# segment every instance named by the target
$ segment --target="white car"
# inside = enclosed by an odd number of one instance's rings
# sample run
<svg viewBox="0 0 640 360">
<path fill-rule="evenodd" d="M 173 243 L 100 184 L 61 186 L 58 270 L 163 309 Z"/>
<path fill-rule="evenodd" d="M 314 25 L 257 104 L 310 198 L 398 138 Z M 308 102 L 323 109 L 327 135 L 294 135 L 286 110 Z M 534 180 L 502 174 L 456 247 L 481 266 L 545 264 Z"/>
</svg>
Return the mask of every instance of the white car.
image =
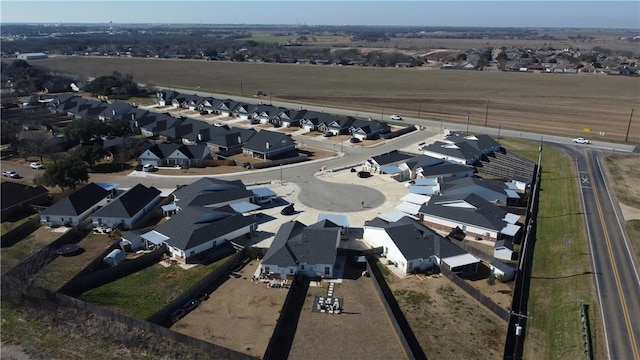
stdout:
<svg viewBox="0 0 640 360">
<path fill-rule="evenodd" d="M 572 140 L 574 142 L 572 143 L 583 144 L 590 144 L 590 141 L 584 138 L 580 137 L 581 138 L 576 138 Z"/>
<path fill-rule="evenodd" d="M 7 171 L 3 171 L 3 176 L 16 179 L 19 178 L 20 178 L 20 176 L 17 172 L 9 170 L 5 170 Z"/>
<path fill-rule="evenodd" d="M 155 166 L 152 164 L 145 164 L 142 168 L 144 172 L 150 172 L 155 170 Z"/>
<path fill-rule="evenodd" d="M 39 162 L 33 162 L 29 164 L 32 169 L 42 169 L 43 167 L 43 165 Z"/>
<path fill-rule="evenodd" d="M 398 115 L 391 115 L 390 118 L 392 120 L 402 120 L 402 117 Z"/>
</svg>

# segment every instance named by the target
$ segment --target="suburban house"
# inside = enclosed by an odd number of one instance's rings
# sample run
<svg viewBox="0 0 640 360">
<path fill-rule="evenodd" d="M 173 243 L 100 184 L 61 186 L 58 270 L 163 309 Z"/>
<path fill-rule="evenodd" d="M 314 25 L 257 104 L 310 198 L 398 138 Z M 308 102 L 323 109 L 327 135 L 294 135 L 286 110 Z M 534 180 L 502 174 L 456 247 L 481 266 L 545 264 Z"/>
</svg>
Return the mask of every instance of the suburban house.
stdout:
<svg viewBox="0 0 640 360">
<path fill-rule="evenodd" d="M 227 126 L 215 126 L 206 124 L 206 126 L 200 125 L 204 122 L 199 122 L 202 123 L 193 127 L 193 131 L 186 133 L 182 135 L 182 143 L 186 145 L 194 145 L 202 143 L 206 143 L 213 138 L 220 136 L 223 136 L 230 132 L 230 128 Z"/>
<path fill-rule="evenodd" d="M 234 128 L 230 128 L 225 134 L 212 137 L 208 140 L 206 142 L 212 152 L 232 152 L 237 151 L 237 153 L 242 152 L 243 145 L 252 137 L 257 133 L 254 129 Z"/>
<path fill-rule="evenodd" d="M 103 111 L 98 115 L 98 119 L 102 121 L 108 121 L 116 119 L 121 117 L 129 112 L 133 108 L 130 104 L 122 102 L 116 101 L 112 103 L 108 103 Z"/>
<path fill-rule="evenodd" d="M 445 178 L 439 181 L 440 193 L 445 196 L 453 196 L 463 194 L 473 193 L 492 203 L 499 205 L 516 205 L 520 199 L 520 196 L 511 184 L 500 180 L 488 179 L 484 179 L 477 177 L 466 177 L 462 178 Z"/>
<path fill-rule="evenodd" d="M 112 192 L 94 183 L 90 183 L 71 194 L 67 197 L 60 200 L 51 206 L 41 211 L 40 216 L 41 223 L 48 226 L 64 226 L 68 225 L 75 226 L 80 224 L 89 219 L 92 214 L 101 207 L 106 205 L 112 196 Z"/>
<path fill-rule="evenodd" d="M 237 106 L 241 105 L 241 103 L 230 99 L 224 99 L 226 100 L 221 100 L 219 104 L 216 106 L 215 111 L 220 114 L 227 117 L 231 117 L 233 116 L 233 112 Z"/>
<path fill-rule="evenodd" d="M 421 149 L 425 155 L 447 160 L 465 165 L 473 165 L 492 153 L 501 151 L 501 145 L 488 135 L 471 135 L 460 133 L 450 133 L 445 136 L 444 141 L 437 141 L 433 144 L 422 146 Z"/>
<path fill-rule="evenodd" d="M 171 90 L 164 89 L 164 90 L 157 92 L 155 102 L 160 106 L 165 106 L 170 105 L 173 99 L 180 95 L 178 92 Z"/>
<path fill-rule="evenodd" d="M 453 163 L 445 161 L 444 162 L 431 166 L 421 167 L 415 170 L 415 179 L 424 178 L 459 178 L 473 176 L 474 174 L 474 168 L 464 165 L 457 163 Z"/>
<path fill-rule="evenodd" d="M 520 233 L 521 226 L 517 224 L 520 217 L 507 211 L 500 207 L 489 202 L 478 195 L 471 193 L 452 196 L 433 195 L 428 202 L 421 207 L 419 212 L 421 222 L 433 229 L 449 233 L 458 226 L 467 236 L 472 236 L 477 239 L 496 241 L 504 239 L 516 240 Z"/>
<path fill-rule="evenodd" d="M 166 142 L 180 142 L 189 145 L 193 145 L 204 140 L 199 140 L 198 134 L 208 134 L 204 129 L 218 128 L 203 121 L 202 121 L 191 118 L 184 118 L 181 122 L 170 128 L 163 130 L 158 133 L 158 138 Z M 219 129 L 220 135 L 228 130 L 225 128 Z"/>
<path fill-rule="evenodd" d="M 307 111 L 304 117 L 300 121 L 300 127 L 307 130 L 312 131 L 317 131 L 315 130 L 324 131 L 328 131 L 328 125 L 340 118 L 333 115 L 326 113 L 314 111 Z"/>
<path fill-rule="evenodd" d="M 265 130 L 262 130 L 257 133 L 246 142 L 243 147 L 243 153 L 249 156 L 266 160 L 267 159 L 272 159 L 277 156 L 283 154 L 293 151 L 297 148 L 295 142 L 289 135 L 283 133 Z"/>
<path fill-rule="evenodd" d="M 180 124 L 185 120 L 182 118 L 177 118 L 173 117 L 167 113 L 163 113 L 159 114 L 155 114 L 155 116 L 143 120 L 141 119 L 135 121 L 135 126 L 139 129 L 141 134 L 146 137 L 158 137 L 161 132 Z"/>
<path fill-rule="evenodd" d="M 135 228 L 138 223 L 161 201 L 160 190 L 153 187 L 147 187 L 141 184 L 137 184 L 132 188 L 128 190 L 118 197 L 109 202 L 109 203 L 91 215 L 93 226 L 127 229 Z"/>
<path fill-rule="evenodd" d="M 459 144 L 437 141 L 431 144 L 422 147 L 423 154 L 433 157 L 464 165 L 472 165 L 480 160 L 481 156 L 474 147 L 464 142 Z"/>
<path fill-rule="evenodd" d="M 398 167 L 416 155 L 395 150 L 394 150 L 393 151 L 383 154 L 371 157 L 363 162 L 363 169 L 371 172 L 393 174 L 403 171 Z"/>
<path fill-rule="evenodd" d="M 254 216 L 245 216 L 237 213 L 230 205 L 219 207 L 190 206 L 183 207 L 165 223 L 148 232 L 141 235 L 144 240 L 157 246 L 164 244 L 173 258 L 184 263 L 190 263 L 204 253 L 232 241 L 238 241 L 252 234 L 257 226 Z"/>
<path fill-rule="evenodd" d="M 233 115 L 238 118 L 242 120 L 249 120 L 257 105 L 244 103 L 239 103 L 233 110 Z"/>
<path fill-rule="evenodd" d="M 10 181 L 6 181 L 1 183 L 0 193 L 3 195 L 0 197 L 1 209 L 1 220 L 4 221 L 10 218 L 22 215 L 24 213 L 33 211 L 32 207 L 45 205 L 49 201 L 48 196 L 49 193 L 47 189 L 42 186 L 30 186 Z"/>
<path fill-rule="evenodd" d="M 438 271 L 439 267 L 445 265 L 453 272 L 471 271 L 475 273 L 480 260 L 469 254 L 462 248 L 427 227 L 408 217 L 403 217 L 393 223 L 377 217 L 372 220 L 365 222 L 363 240 L 373 248 L 383 247 L 383 255 L 396 269 L 405 274 L 415 272 Z"/>
<path fill-rule="evenodd" d="M 203 167 L 205 159 L 211 159 L 211 153 L 209 149 L 205 144 L 191 145 L 167 144 L 154 144 L 142 153 L 138 158 L 138 162 L 142 165 L 150 164 L 156 166 L 164 166 Z"/>
<path fill-rule="evenodd" d="M 261 104 L 254 108 L 253 114 L 251 114 L 251 118 L 260 123 L 264 124 L 273 122 L 274 119 L 277 119 L 277 116 L 287 108 L 277 107 L 272 105 L 266 104 Z"/>
<path fill-rule="evenodd" d="M 309 226 L 297 221 L 285 222 L 279 229 L 275 236 L 260 265 L 261 277 L 290 279 L 299 274 L 314 278 L 334 278 L 334 272 L 337 248 L 340 240 L 340 226 L 326 220 Z"/>
<path fill-rule="evenodd" d="M 349 129 L 349 132 L 352 136 L 361 140 L 372 139 L 378 138 L 382 134 L 389 132 L 389 128 L 387 124 L 378 121 L 370 120 L 369 121 L 356 119 L 351 125 Z"/>
<path fill-rule="evenodd" d="M 140 234 L 140 239 L 135 238 L 134 233 L 129 240 L 131 244 L 136 244 L 148 248 L 165 245 L 172 256 L 176 259 L 183 262 L 190 262 L 209 250 L 228 243 L 240 241 L 249 236 L 255 231 L 257 226 L 255 216 L 244 216 L 233 207 L 245 204 L 249 205 L 255 194 L 251 190 L 247 190 L 241 180 L 227 181 L 211 178 L 202 178 L 189 185 L 183 186 L 173 192 L 173 202 L 169 210 L 170 218 L 167 222 L 150 231 Z"/>
</svg>

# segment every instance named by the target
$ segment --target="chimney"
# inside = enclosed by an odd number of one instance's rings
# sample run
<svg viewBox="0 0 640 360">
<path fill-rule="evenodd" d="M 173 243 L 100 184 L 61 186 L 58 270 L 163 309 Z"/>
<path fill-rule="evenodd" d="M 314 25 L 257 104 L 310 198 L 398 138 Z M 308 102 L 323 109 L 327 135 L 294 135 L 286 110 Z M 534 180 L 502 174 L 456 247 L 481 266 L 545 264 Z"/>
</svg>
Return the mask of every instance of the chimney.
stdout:
<svg viewBox="0 0 640 360">
<path fill-rule="evenodd" d="M 242 139 L 240 135 L 239 134 L 237 138 L 238 144 L 242 144 Z"/>
<path fill-rule="evenodd" d="M 112 115 L 115 116 L 116 114 L 116 112 L 114 108 L 112 111 Z"/>
<path fill-rule="evenodd" d="M 266 145 L 266 149 L 270 149 L 270 144 L 267 140 Z"/>
</svg>

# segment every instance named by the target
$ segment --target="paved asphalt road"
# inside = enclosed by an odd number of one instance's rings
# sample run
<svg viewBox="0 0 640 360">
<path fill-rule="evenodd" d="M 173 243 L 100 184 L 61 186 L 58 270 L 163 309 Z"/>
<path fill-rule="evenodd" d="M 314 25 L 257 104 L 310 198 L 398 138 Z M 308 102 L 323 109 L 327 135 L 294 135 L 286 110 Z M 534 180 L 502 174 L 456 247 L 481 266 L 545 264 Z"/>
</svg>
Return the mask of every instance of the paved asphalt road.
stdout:
<svg viewBox="0 0 640 360">
<path fill-rule="evenodd" d="M 617 202 L 613 201 L 601 170 L 599 158 L 603 153 L 596 150 L 566 146 L 565 150 L 576 159 L 577 170 L 591 250 L 593 268 L 604 328 L 608 359 L 639 359 L 640 323 L 638 319 L 640 312 L 640 279 L 628 240 L 623 231 L 621 210 Z"/>
</svg>

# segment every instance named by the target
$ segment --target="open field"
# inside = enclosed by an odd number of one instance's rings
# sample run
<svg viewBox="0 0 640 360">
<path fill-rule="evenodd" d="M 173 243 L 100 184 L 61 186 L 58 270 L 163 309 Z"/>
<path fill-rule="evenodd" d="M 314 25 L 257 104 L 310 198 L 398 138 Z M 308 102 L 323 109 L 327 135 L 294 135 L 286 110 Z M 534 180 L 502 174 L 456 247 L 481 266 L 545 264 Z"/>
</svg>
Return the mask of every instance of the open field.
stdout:
<svg viewBox="0 0 640 360">
<path fill-rule="evenodd" d="M 387 114 L 396 113 L 403 116 L 464 123 L 469 112 L 471 125 L 482 125 L 572 136 L 585 135 L 584 128 L 596 134 L 604 132 L 603 139 L 624 141 L 632 108 L 640 108 L 640 100 L 637 95 L 640 88 L 640 78 L 592 75 L 489 72 L 467 71 L 425 71 L 419 68 L 373 68 L 280 64 L 223 62 L 154 59 L 65 57 L 60 56 L 38 61 L 38 64 L 54 69 L 93 77 L 110 74 L 114 71 L 133 75 L 135 80 L 148 85 L 168 86 L 213 92 L 239 96 L 252 96 L 256 90 L 264 91 L 274 99 Z M 632 121 L 629 136 L 629 141 L 640 142 L 640 121 Z"/>
</svg>

